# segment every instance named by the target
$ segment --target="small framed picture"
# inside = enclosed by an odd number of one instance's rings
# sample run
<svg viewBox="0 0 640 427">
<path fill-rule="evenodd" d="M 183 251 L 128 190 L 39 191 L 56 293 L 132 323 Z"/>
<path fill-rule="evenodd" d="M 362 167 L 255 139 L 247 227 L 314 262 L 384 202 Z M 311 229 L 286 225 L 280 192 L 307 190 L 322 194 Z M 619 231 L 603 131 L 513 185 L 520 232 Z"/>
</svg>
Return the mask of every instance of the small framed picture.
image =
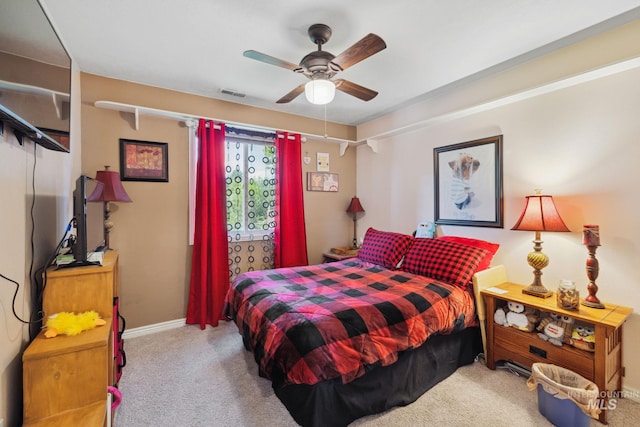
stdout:
<svg viewBox="0 0 640 427">
<path fill-rule="evenodd" d="M 132 140 L 126 139 L 120 139 L 120 172 L 122 181 L 139 181 L 168 182 L 168 144 L 164 143 Z"/>
<path fill-rule="evenodd" d="M 330 170 L 330 158 L 329 153 L 325 153 L 319 152 L 317 154 L 317 171 L 320 172 L 329 172 Z"/>
<path fill-rule="evenodd" d="M 46 128 L 37 128 L 42 131 L 64 147 L 68 150 L 70 150 L 69 132 L 52 129 Z"/>
<path fill-rule="evenodd" d="M 337 192 L 339 188 L 339 179 L 338 174 L 319 172 L 307 172 L 307 190 L 310 191 Z"/>
</svg>

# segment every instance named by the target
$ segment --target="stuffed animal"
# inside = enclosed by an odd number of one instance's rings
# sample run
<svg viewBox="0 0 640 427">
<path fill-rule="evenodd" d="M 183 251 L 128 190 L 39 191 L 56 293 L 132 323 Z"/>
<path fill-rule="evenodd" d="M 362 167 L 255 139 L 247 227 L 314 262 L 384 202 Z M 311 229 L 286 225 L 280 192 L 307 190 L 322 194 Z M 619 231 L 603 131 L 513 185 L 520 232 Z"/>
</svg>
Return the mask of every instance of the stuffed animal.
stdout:
<svg viewBox="0 0 640 427">
<path fill-rule="evenodd" d="M 574 319 L 568 316 L 564 316 L 554 313 L 549 313 L 549 317 L 544 318 L 537 327 L 538 335 L 542 340 L 547 341 L 554 345 L 559 346 L 570 343 L 570 338 Z"/>
<path fill-rule="evenodd" d="M 54 314 L 48 317 L 46 324 L 45 338 L 53 338 L 60 334 L 68 335 L 70 336 L 77 335 L 86 330 L 92 329 L 97 326 L 101 326 L 106 324 L 105 320 L 101 318 L 99 314 L 95 311 L 90 311 L 78 314 L 68 312 L 62 312 Z"/>
<path fill-rule="evenodd" d="M 495 322 L 504 326 L 509 326 L 528 332 L 532 332 L 535 328 L 540 316 L 539 311 L 530 307 L 527 307 L 520 303 L 509 301 L 506 306 L 497 309 L 494 315 L 494 322 Z"/>
<path fill-rule="evenodd" d="M 575 325 L 573 328 L 570 340 L 571 345 L 582 350 L 593 352 L 595 351 L 595 333 L 593 327 L 585 325 Z"/>
</svg>

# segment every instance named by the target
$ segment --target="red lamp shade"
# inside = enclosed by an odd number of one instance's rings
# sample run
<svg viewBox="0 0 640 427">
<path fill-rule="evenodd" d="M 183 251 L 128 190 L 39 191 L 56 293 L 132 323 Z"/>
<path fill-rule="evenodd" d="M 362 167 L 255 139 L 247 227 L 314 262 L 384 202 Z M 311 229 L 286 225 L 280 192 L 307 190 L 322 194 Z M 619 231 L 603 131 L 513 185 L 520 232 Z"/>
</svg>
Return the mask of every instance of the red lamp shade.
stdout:
<svg viewBox="0 0 640 427">
<path fill-rule="evenodd" d="M 125 190 L 120 180 L 119 173 L 114 171 L 108 170 L 108 166 L 106 169 L 96 172 L 96 180 L 101 182 L 103 185 L 96 188 L 96 190 L 88 197 L 88 201 L 93 202 L 103 201 L 106 202 L 132 202 L 132 201 Z"/>
<path fill-rule="evenodd" d="M 356 213 L 365 212 L 365 211 L 360 202 L 358 197 L 353 197 L 351 200 L 350 204 L 346 211 L 346 212 L 351 213 Z"/>
<path fill-rule="evenodd" d="M 570 231 L 565 224 L 559 214 L 556 208 L 552 196 L 542 195 L 538 189 L 535 195 L 526 197 L 526 203 L 522 213 L 516 224 L 512 228 L 512 230 L 535 231 L 534 247 L 534 251 L 528 254 L 527 259 L 529 265 L 533 268 L 534 280 L 530 285 L 521 291 L 526 294 L 545 298 L 551 296 L 553 293 L 545 288 L 541 281 L 542 269 L 546 267 L 549 263 L 549 257 L 542 252 L 542 248 L 541 231 L 567 232 Z"/>
<path fill-rule="evenodd" d="M 554 203 L 552 196 L 543 195 L 526 196 L 526 203 L 523 211 L 517 222 L 512 228 L 512 230 L 531 231 L 543 231 L 566 232 L 570 231 L 563 221 L 558 212 Z"/>
<path fill-rule="evenodd" d="M 357 249 L 357 233 L 356 228 L 357 214 L 365 211 L 360 202 L 358 197 L 354 196 L 351 200 L 350 204 L 345 212 L 354 214 L 353 215 L 354 230 L 353 237 L 353 249 Z"/>
</svg>

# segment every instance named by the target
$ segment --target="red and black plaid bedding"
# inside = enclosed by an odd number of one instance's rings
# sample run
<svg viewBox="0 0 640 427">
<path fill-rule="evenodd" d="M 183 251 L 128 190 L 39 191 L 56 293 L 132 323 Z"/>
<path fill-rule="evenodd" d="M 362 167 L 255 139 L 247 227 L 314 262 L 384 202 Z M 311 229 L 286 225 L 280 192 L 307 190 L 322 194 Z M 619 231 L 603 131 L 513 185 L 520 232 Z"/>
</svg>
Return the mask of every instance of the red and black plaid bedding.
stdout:
<svg viewBox="0 0 640 427">
<path fill-rule="evenodd" d="M 362 375 L 371 367 L 394 364 L 399 352 L 421 346 L 432 333 L 446 334 L 477 324 L 473 298 L 468 290 L 406 272 L 386 269 L 354 258 L 346 261 L 318 265 L 243 273 L 236 278 L 227 295 L 224 309 L 227 316 L 234 320 L 247 345 L 253 352 L 262 374 L 271 380 L 276 387 L 288 384 L 312 384 L 329 379 L 341 379 L 345 384 Z"/>
</svg>

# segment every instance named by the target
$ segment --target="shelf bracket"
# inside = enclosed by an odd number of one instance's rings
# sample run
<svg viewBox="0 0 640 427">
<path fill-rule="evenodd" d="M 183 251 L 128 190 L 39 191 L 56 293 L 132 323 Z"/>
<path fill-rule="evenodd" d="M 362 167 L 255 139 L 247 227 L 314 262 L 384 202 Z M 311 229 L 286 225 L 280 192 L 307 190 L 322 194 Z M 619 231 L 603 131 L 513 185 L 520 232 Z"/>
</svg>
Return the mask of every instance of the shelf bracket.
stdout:
<svg viewBox="0 0 640 427">
<path fill-rule="evenodd" d="M 345 141 L 340 143 L 340 155 L 341 157 L 344 156 L 345 152 L 349 145 L 349 142 Z"/>
<path fill-rule="evenodd" d="M 367 138 L 366 143 L 371 149 L 374 153 L 378 153 L 378 141 L 373 139 L 368 139 Z"/>
<path fill-rule="evenodd" d="M 51 93 L 53 103 L 56 113 L 56 115 L 59 120 L 63 120 L 62 106 L 63 98 L 59 95 L 62 95 L 56 92 L 52 92 L 52 95 Z"/>
<path fill-rule="evenodd" d="M 138 107 L 134 108 L 134 122 L 135 130 L 138 131 L 139 129 L 140 110 Z"/>
</svg>

